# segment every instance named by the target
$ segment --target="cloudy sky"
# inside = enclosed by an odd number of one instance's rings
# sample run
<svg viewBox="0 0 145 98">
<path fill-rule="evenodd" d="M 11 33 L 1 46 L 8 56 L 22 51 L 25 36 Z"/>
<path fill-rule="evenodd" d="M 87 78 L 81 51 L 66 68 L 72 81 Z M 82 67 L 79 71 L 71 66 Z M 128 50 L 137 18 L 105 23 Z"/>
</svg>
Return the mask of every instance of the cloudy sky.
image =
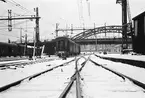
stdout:
<svg viewBox="0 0 145 98">
<path fill-rule="evenodd" d="M 104 25 L 106 22 L 106 25 L 121 25 L 121 6 L 120 4 L 116 4 L 116 0 L 5 0 L 8 2 L 6 3 L 0 2 L 0 16 L 8 16 L 7 11 L 8 9 L 12 9 L 12 14 L 13 16 L 24 15 L 31 15 L 35 14 L 34 12 L 34 8 L 37 7 L 39 8 L 39 14 L 41 18 L 40 21 L 40 38 L 43 39 L 50 39 L 54 38 L 55 34 L 55 24 L 59 22 L 59 28 L 69 28 L 72 23 L 74 27 L 81 27 L 83 22 L 85 26 L 85 27 L 89 28 L 93 27 L 94 22 L 98 27 Z M 20 33 L 20 29 L 16 29 L 19 28 L 23 28 L 22 30 L 22 34 L 23 36 L 26 32 L 28 35 L 28 39 L 33 39 L 33 35 L 34 31 L 35 21 L 26 20 L 23 20 L 19 21 L 13 21 L 13 24 L 17 24 L 18 25 L 13 25 L 14 29 L 10 32 L 6 29 L 7 23 L 7 21 L 0 21 L 0 41 L 7 41 L 8 39 L 15 40 L 19 40 Z M 129 0 L 131 15 L 133 17 L 144 11 L 145 11 L 145 0 Z M 59 35 L 68 33 L 66 32 L 60 32 Z M 4 17 L 0 17 L 1 18 L 3 18 Z M 69 31 L 68 34 L 70 34 Z"/>
</svg>

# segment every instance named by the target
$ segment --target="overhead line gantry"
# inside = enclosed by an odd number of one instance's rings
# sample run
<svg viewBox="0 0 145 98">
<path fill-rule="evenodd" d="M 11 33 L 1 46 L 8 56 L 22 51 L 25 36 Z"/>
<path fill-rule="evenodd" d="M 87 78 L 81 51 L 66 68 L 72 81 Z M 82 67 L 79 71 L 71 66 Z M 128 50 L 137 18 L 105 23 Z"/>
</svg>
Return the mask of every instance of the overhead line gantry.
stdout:
<svg viewBox="0 0 145 98">
<path fill-rule="evenodd" d="M 36 34 L 35 32 L 35 41 L 34 39 L 35 43 L 34 41 L 34 47 L 36 47 L 37 49 L 39 46 L 40 39 L 39 34 L 39 21 L 40 17 L 39 16 L 38 7 L 35 9 L 36 15 L 31 15 L 31 17 L 12 17 L 11 13 L 13 12 L 10 10 L 8 10 L 8 18 L 1 18 L 0 21 L 7 20 L 8 20 L 8 30 L 11 31 L 12 31 L 12 20 L 22 20 L 31 19 L 29 20 L 35 19 L 36 20 L 35 23 L 36 23 L 35 30 Z M 34 52 L 33 55 L 35 55 L 35 52 L 37 56 L 37 51 L 35 51 L 35 48 L 34 48 Z M 26 42 L 27 40 L 27 35 L 25 35 L 26 37 L 25 36 Z M 26 46 L 27 48 L 27 42 L 26 43 L 25 41 Z"/>
<path fill-rule="evenodd" d="M 36 25 L 35 29 L 36 35 L 35 34 L 36 42 L 36 43 L 40 41 L 39 34 L 39 19 L 40 19 L 38 11 L 38 6 L 36 9 L 36 15 L 33 15 L 25 17 L 15 17 L 17 16 L 13 17 L 12 17 L 11 13 L 13 12 L 10 10 L 8 10 L 8 18 L 1 18 L 0 21 L 4 20 L 8 20 L 8 30 L 11 31 L 12 31 L 12 20 L 24 20 L 28 19 L 32 20 L 35 19 L 36 21 L 35 20 Z"/>
</svg>

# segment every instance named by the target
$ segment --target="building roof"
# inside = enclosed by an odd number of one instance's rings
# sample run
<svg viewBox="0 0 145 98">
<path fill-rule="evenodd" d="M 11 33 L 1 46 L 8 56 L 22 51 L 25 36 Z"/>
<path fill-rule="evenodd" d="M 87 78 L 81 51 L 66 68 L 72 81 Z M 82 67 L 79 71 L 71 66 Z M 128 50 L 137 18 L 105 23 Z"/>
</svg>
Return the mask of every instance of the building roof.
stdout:
<svg viewBox="0 0 145 98">
<path fill-rule="evenodd" d="M 141 17 L 145 16 L 145 11 L 140 14 L 136 16 L 131 20 L 134 20 L 139 19 Z"/>
</svg>

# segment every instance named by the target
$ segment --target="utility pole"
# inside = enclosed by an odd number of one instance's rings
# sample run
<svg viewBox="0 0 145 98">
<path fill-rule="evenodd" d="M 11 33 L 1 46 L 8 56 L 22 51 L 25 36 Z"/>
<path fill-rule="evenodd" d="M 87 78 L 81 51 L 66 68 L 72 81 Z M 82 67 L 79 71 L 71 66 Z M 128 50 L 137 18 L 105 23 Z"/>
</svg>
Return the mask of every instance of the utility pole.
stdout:
<svg viewBox="0 0 145 98">
<path fill-rule="evenodd" d="M 25 45 L 24 52 L 24 56 L 28 55 L 27 54 L 27 34 L 25 34 Z"/>
<path fill-rule="evenodd" d="M 85 24 L 83 22 L 83 33 L 85 30 Z"/>
<path fill-rule="evenodd" d="M 11 12 L 13 11 L 9 10 L 8 11 L 8 31 L 12 31 L 12 19 Z"/>
<path fill-rule="evenodd" d="M 58 36 L 58 28 L 59 24 L 57 22 L 56 24 L 56 39 Z"/>
<path fill-rule="evenodd" d="M 127 40 L 127 0 L 117 0 L 116 3 L 118 3 L 122 5 L 122 50 L 125 49 L 129 48 L 128 47 Z"/>
<path fill-rule="evenodd" d="M 22 44 L 22 28 L 20 28 L 20 44 Z"/>
<path fill-rule="evenodd" d="M 73 34 L 73 24 L 71 24 L 71 34 Z"/>
<path fill-rule="evenodd" d="M 106 37 L 106 23 L 104 24 L 105 28 L 105 39 Z M 105 43 L 105 50 L 104 48 L 105 51 L 103 52 L 107 52 L 107 47 Z"/>
<path fill-rule="evenodd" d="M 95 48 L 97 53 L 97 38 L 96 29 L 95 31 L 96 24 L 94 22 L 94 35 L 96 39 L 96 43 Z"/>
<path fill-rule="evenodd" d="M 122 0 L 122 27 L 123 25 L 122 29 L 123 37 L 123 42 L 122 47 L 123 49 L 127 49 L 128 46 L 127 41 L 127 1 L 126 0 Z"/>
<path fill-rule="evenodd" d="M 38 54 L 37 48 L 39 47 L 40 38 L 39 37 L 39 17 L 38 6 L 36 9 L 36 22 L 35 20 L 36 24 L 36 29 L 35 27 L 36 35 L 35 33 L 36 38 L 35 36 L 36 42 L 35 41 L 36 45 L 35 43 L 36 46 L 36 52 L 35 50 L 37 56 Z M 35 48 L 34 47 L 34 49 L 35 49 Z"/>
<path fill-rule="evenodd" d="M 37 44 L 40 40 L 39 33 L 39 17 L 38 6 L 36 9 L 36 42 Z"/>
</svg>

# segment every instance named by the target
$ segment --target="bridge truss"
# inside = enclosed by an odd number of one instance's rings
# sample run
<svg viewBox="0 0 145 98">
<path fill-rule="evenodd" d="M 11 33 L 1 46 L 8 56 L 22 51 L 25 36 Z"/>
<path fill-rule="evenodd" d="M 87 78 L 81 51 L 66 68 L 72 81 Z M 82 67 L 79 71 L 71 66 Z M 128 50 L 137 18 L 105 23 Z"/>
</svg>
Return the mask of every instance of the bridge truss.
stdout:
<svg viewBox="0 0 145 98">
<path fill-rule="evenodd" d="M 71 38 L 71 39 L 80 44 L 81 44 L 81 51 L 99 51 L 100 49 L 103 50 L 107 49 L 111 51 L 121 51 L 121 47 L 123 43 L 122 34 L 123 36 L 122 31 L 122 25 L 112 25 L 108 26 L 102 26 L 88 29 L 82 28 L 83 29 L 78 28 L 64 29 L 57 29 L 57 33 L 59 31 L 73 31 L 71 32 L 75 31 L 84 30 L 81 33 L 77 34 L 72 37 Z M 128 37 L 128 42 L 127 40 L 126 44 L 130 44 L 131 42 L 131 38 Z M 130 28 L 128 26 L 127 30 L 127 34 L 131 33 L 130 32 Z M 110 37 L 105 35 L 111 35 Z M 119 46 L 116 47 L 117 43 Z M 100 38 L 99 35 L 103 37 Z M 119 37 L 115 36 L 118 35 L 119 35 Z"/>
<path fill-rule="evenodd" d="M 108 26 L 102 26 L 89 29 L 81 28 L 77 28 L 63 29 L 58 29 L 57 27 L 56 31 L 58 34 L 58 31 L 69 31 L 73 32 L 74 31 L 78 31 L 82 30 L 84 31 L 71 37 L 72 40 L 76 40 L 87 39 L 91 36 L 95 36 L 98 34 L 106 33 L 104 34 L 113 33 L 111 34 L 117 33 L 121 33 L 119 34 L 123 35 L 122 30 L 122 28 L 123 30 L 122 25 L 112 25 Z M 127 25 L 127 35 L 130 36 L 130 32 L 131 32 L 129 25 Z M 122 37 L 123 36 L 119 37 L 122 38 Z"/>
<path fill-rule="evenodd" d="M 113 25 L 111 26 L 103 26 L 91 29 L 86 30 L 76 35 L 71 38 L 73 40 L 77 40 L 86 39 L 91 36 L 103 33 L 118 33 L 122 34 L 122 26 L 118 25 Z"/>
</svg>

